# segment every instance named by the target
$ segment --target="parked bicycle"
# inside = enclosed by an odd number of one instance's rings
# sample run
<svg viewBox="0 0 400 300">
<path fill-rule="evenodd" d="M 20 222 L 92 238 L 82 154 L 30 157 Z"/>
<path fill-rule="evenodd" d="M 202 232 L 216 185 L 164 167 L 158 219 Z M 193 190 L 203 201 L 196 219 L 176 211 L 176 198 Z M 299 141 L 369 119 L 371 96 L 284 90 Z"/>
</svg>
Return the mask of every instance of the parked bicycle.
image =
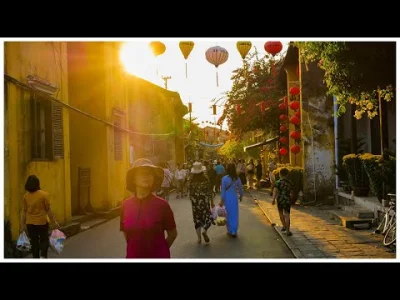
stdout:
<svg viewBox="0 0 400 300">
<path fill-rule="evenodd" d="M 375 231 L 376 234 L 380 234 L 384 235 L 383 243 L 386 247 L 394 243 L 396 239 L 396 220 L 395 201 L 393 195 L 388 195 L 391 196 L 391 200 L 389 203 L 389 208 L 385 209 L 385 213 L 379 225 Z"/>
</svg>

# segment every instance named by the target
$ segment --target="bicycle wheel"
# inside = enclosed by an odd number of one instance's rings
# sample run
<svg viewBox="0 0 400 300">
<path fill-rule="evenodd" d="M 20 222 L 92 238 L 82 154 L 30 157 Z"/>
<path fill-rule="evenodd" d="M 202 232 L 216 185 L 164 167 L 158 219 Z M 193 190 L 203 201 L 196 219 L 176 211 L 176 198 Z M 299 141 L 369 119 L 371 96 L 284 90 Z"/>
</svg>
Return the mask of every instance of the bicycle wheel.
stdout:
<svg viewBox="0 0 400 300">
<path fill-rule="evenodd" d="M 380 223 L 375 231 L 376 234 L 385 234 L 385 233 L 387 230 L 387 223 L 389 222 L 388 218 L 388 214 L 385 213 L 385 214 Z"/>
<path fill-rule="evenodd" d="M 396 238 L 396 225 L 394 222 L 386 233 L 383 240 L 383 244 L 386 246 L 389 246 L 395 242 Z"/>
</svg>

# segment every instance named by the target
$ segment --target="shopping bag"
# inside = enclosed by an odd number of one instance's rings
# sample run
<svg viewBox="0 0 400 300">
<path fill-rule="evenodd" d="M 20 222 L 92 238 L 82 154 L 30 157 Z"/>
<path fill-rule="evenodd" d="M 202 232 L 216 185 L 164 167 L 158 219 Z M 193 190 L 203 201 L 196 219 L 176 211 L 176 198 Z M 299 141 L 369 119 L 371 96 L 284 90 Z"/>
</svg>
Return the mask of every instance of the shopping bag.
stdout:
<svg viewBox="0 0 400 300">
<path fill-rule="evenodd" d="M 226 210 L 224 206 L 217 206 L 216 209 L 216 216 L 217 214 L 216 222 L 217 226 L 225 226 L 226 224 Z"/>
<path fill-rule="evenodd" d="M 58 229 L 54 229 L 56 230 L 53 230 L 49 238 L 49 241 L 51 249 L 56 253 L 59 254 L 61 253 L 64 247 L 64 242 L 66 238 L 65 234 L 59 230 Z"/>
<path fill-rule="evenodd" d="M 16 247 L 19 251 L 26 252 L 30 251 L 31 247 L 30 241 L 28 237 L 25 232 L 24 230 L 20 235 L 17 241 Z"/>
</svg>

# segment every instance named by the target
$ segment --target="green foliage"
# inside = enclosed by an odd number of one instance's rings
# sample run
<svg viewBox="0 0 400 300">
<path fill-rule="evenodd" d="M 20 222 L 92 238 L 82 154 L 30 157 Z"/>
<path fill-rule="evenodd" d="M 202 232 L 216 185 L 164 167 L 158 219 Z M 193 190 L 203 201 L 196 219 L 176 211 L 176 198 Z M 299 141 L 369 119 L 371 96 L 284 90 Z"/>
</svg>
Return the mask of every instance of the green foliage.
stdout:
<svg viewBox="0 0 400 300">
<path fill-rule="evenodd" d="M 335 165 L 336 173 L 339 177 L 340 181 L 348 182 L 348 178 L 347 173 L 342 163 L 342 160 L 344 156 L 351 153 L 352 152 L 351 145 L 352 140 L 349 137 L 348 139 L 338 138 L 339 165 Z M 357 138 L 356 154 L 360 154 L 363 153 L 362 147 L 365 145 L 365 138 Z"/>
<path fill-rule="evenodd" d="M 368 187 L 369 185 L 369 181 L 368 176 L 364 168 L 359 154 L 349 154 L 343 157 L 343 166 L 346 171 L 347 175 L 348 176 L 350 185 L 353 189 L 357 187 Z"/>
<path fill-rule="evenodd" d="M 273 132 L 279 135 L 279 118 L 280 112 L 278 106 L 278 100 L 285 95 L 285 88 L 278 80 L 278 76 L 283 60 L 279 61 L 275 61 L 272 59 L 268 59 L 267 55 L 260 57 L 256 50 L 254 53 L 249 53 L 244 62 L 243 66 L 233 71 L 232 79 L 233 83 L 232 89 L 224 94 L 226 100 L 222 115 L 218 122 L 222 122 L 226 119 L 231 132 L 239 139 L 247 132 L 258 130 L 263 130 Z M 267 109 L 262 114 L 260 105 L 256 105 L 265 100 Z M 238 115 L 237 106 L 240 105 L 242 114 Z"/>
<path fill-rule="evenodd" d="M 236 140 L 231 139 L 226 142 L 222 147 L 218 149 L 218 154 L 225 157 L 229 159 L 238 158 L 242 158 L 244 153 L 243 149 L 245 145 L 241 142 Z"/>
<path fill-rule="evenodd" d="M 328 94 L 337 97 L 338 110 L 337 115 L 340 116 L 346 112 L 346 104 L 349 103 L 356 105 L 356 111 L 354 117 L 360 119 L 364 113 L 371 119 L 378 115 L 379 102 L 378 101 L 378 93 L 383 100 L 390 102 L 394 96 L 393 89 L 391 85 L 395 78 L 395 44 L 370 42 L 295 42 L 292 44 L 300 50 L 300 62 L 307 64 L 313 62 L 318 62 L 318 66 L 325 72 L 324 79 L 328 89 Z M 379 86 L 386 87 L 382 90 Z"/>
<path fill-rule="evenodd" d="M 368 176 L 371 190 L 377 196 L 378 200 L 386 199 L 387 198 L 384 191 L 384 184 L 388 193 L 396 193 L 396 160 L 394 156 L 389 156 L 389 160 L 384 160 L 381 155 L 373 155 L 369 153 L 364 153 L 366 154 L 360 155 L 360 159 Z"/>
</svg>

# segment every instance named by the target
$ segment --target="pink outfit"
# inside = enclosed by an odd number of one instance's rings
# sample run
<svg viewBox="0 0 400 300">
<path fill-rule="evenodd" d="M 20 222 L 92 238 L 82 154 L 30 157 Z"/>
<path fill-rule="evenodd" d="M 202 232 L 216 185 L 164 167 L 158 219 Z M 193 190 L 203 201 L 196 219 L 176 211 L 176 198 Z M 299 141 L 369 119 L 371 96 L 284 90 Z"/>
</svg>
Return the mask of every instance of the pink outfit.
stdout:
<svg viewBox="0 0 400 300">
<path fill-rule="evenodd" d="M 126 258 L 170 258 L 170 251 L 165 238 L 165 231 L 175 229 L 176 227 L 173 213 L 169 204 L 163 199 L 152 194 L 143 199 L 139 199 L 134 196 L 127 199 L 122 203 L 120 225 L 120 230 L 126 232 L 127 236 L 127 253 Z"/>
</svg>

